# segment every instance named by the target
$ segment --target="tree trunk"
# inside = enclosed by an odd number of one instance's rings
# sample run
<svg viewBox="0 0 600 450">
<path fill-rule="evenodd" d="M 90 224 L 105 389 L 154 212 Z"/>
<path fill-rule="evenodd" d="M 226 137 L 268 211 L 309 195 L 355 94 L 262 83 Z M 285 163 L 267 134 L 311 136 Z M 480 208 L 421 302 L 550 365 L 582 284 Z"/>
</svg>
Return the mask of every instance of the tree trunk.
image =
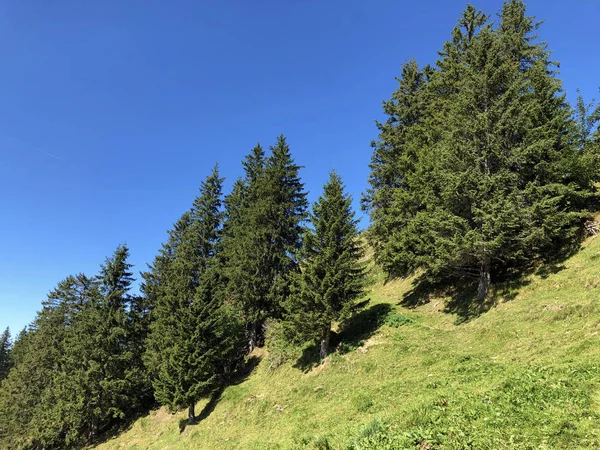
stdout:
<svg viewBox="0 0 600 450">
<path fill-rule="evenodd" d="M 479 282 L 477 292 L 477 299 L 480 301 L 484 301 L 486 298 L 489 292 L 491 281 L 491 263 L 489 257 L 486 257 L 481 263 L 480 267 Z"/>
<path fill-rule="evenodd" d="M 257 346 L 257 342 L 258 338 L 257 333 L 258 326 L 257 322 L 251 322 L 249 332 L 248 353 L 251 353 Z"/>
<path fill-rule="evenodd" d="M 99 423 L 98 425 L 98 418 L 97 414 L 94 413 L 91 422 L 88 437 L 89 442 L 93 441 L 96 437 L 98 432 Z M 99 392 L 97 395 L 96 401 L 96 405 L 100 405 L 101 401 L 101 395 Z"/>
<path fill-rule="evenodd" d="M 251 353 L 255 348 L 264 346 L 264 323 L 256 321 L 251 323 L 249 328 L 248 345 L 248 353 Z"/>
<path fill-rule="evenodd" d="M 330 324 L 329 324 L 322 338 L 320 345 L 320 359 L 322 360 L 326 358 L 328 354 L 329 350 L 330 337 L 331 333 L 331 328 Z"/>
<path fill-rule="evenodd" d="M 191 402 L 188 408 L 188 423 L 191 424 L 195 423 L 196 419 L 195 412 L 195 402 Z"/>
</svg>

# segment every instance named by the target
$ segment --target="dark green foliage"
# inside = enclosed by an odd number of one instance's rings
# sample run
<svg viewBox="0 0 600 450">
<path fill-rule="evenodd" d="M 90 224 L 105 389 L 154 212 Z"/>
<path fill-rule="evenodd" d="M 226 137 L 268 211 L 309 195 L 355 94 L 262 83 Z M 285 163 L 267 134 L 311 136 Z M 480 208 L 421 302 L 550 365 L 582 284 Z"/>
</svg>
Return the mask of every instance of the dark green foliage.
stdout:
<svg viewBox="0 0 600 450">
<path fill-rule="evenodd" d="M 233 191 L 226 201 L 227 211 L 226 233 L 223 258 L 227 283 L 226 296 L 234 300 L 243 312 L 248 329 L 250 349 L 264 342 L 263 326 L 266 318 L 280 316 L 281 305 L 289 295 L 289 275 L 296 270 L 298 252 L 301 246 L 302 224 L 307 208 L 306 194 L 298 174 L 300 167 L 294 163 L 284 137 L 280 136 L 275 146 L 271 148 L 271 154 L 265 161 L 263 149 L 258 145 L 244 162 L 245 176 L 243 180 L 236 183 Z"/>
<path fill-rule="evenodd" d="M 401 77 L 397 79 L 399 84 L 391 99 L 383 103 L 383 109 L 388 118 L 385 123 L 376 122 L 380 132 L 379 140 L 372 142 L 373 153 L 370 165 L 371 172 L 369 178 L 370 187 L 362 198 L 363 209 L 371 213 L 371 225 L 369 231 L 370 243 L 375 250 L 375 259 L 391 274 L 396 270 L 395 253 L 390 241 L 391 235 L 390 231 L 403 227 L 418 206 L 411 197 L 409 175 L 414 171 L 416 158 L 420 145 L 413 137 L 414 131 L 424 119 L 427 105 L 424 88 L 433 70 L 427 66 L 423 71 L 419 69 L 417 62 L 413 59 L 405 63 L 402 67 Z"/>
<path fill-rule="evenodd" d="M 310 217 L 312 227 L 306 231 L 302 256 L 301 273 L 298 277 L 298 289 L 286 304 L 287 313 L 286 320 L 296 333 L 309 340 L 321 341 L 321 359 L 328 354 L 332 323 L 349 319 L 354 311 L 357 299 L 363 294 L 363 289 L 366 283 L 365 266 L 360 260 L 363 255 L 363 249 L 358 237 L 357 221 L 351 208 L 351 198 L 345 194 L 340 176 L 332 172 L 321 197 L 314 203 Z"/>
<path fill-rule="evenodd" d="M 128 294 L 132 281 L 127 246 L 119 246 L 111 258 L 107 259 L 98 276 L 91 279 L 82 274 L 68 277 L 50 292 L 42 310 L 27 331 L 20 334 L 15 345 L 15 364 L 2 388 L 0 395 L 0 428 L 7 433 L 1 438 L 12 448 L 80 446 L 92 440 L 101 432 L 127 418 L 132 413 L 147 404 L 150 392 L 147 378 L 142 364 L 138 320 L 137 299 Z"/>
<path fill-rule="evenodd" d="M 10 333 L 9 328 L 6 328 L 0 337 L 0 383 L 7 376 L 11 366 L 11 344 Z"/>
<path fill-rule="evenodd" d="M 87 300 L 87 288 L 93 284 L 92 280 L 82 275 L 66 277 L 49 295 L 43 309 L 25 333 L 21 333 L 15 346 L 15 364 L 2 386 L 0 393 L 0 418 L 1 442 L 6 448 L 59 447 L 64 444 L 65 436 L 72 423 L 72 415 L 68 411 L 75 405 L 61 398 L 61 382 L 66 377 L 63 369 L 65 358 L 65 344 L 67 335 L 78 314 Z"/>
<path fill-rule="evenodd" d="M 365 197 L 364 203 L 371 213 L 373 224 L 370 234 L 379 260 L 390 274 L 403 274 L 420 267 L 426 268 L 430 279 L 451 276 L 479 278 L 478 296 L 480 300 L 487 296 L 492 272 L 527 265 L 533 260 L 554 255 L 576 241 L 576 233 L 587 214 L 585 210 L 594 193 L 595 167 L 580 149 L 589 123 L 578 127 L 572 119 L 573 111 L 566 102 L 545 46 L 534 39 L 537 25 L 527 16 L 523 2 L 514 0 L 504 4 L 497 27 L 488 24 L 488 16 L 469 5 L 440 54 L 436 69 L 420 72 L 413 61 L 405 66 L 398 90 L 384 108 L 390 119 L 380 127 L 380 141 L 375 144 L 370 182 L 372 187 Z"/>
<path fill-rule="evenodd" d="M 221 208 L 221 181 L 216 166 L 212 173 L 202 184 L 199 197 L 195 200 L 191 209 L 177 223 L 150 272 L 144 275 L 146 282 L 142 288 L 152 301 L 151 323 L 145 358 L 147 365 L 152 376 L 156 400 L 172 409 L 188 406 L 190 421 L 195 419 L 194 405 L 201 398 L 210 394 L 222 383 L 225 375 L 233 370 L 240 354 L 240 329 L 237 319 L 221 301 L 217 294 L 220 283 L 218 256 L 221 246 L 220 238 L 223 215 Z"/>
<path fill-rule="evenodd" d="M 575 107 L 575 122 L 576 130 L 574 135 L 575 141 L 575 145 L 583 154 L 582 158 L 583 160 L 580 169 L 585 171 L 589 177 L 595 180 L 600 180 L 600 128 L 597 127 L 600 120 L 600 104 L 594 105 L 594 102 L 586 103 L 580 94 Z"/>
<path fill-rule="evenodd" d="M 18 334 L 12 342 L 10 353 L 11 361 L 12 365 L 18 364 L 24 357 L 25 349 L 24 351 L 27 334 L 27 327 L 24 327 Z"/>
<path fill-rule="evenodd" d="M 162 348 L 169 345 L 170 328 L 174 325 L 169 321 L 170 311 L 175 309 L 175 305 L 170 305 L 167 288 L 171 278 L 170 274 L 176 251 L 182 241 L 184 232 L 190 225 L 190 213 L 186 211 L 174 225 L 173 229 L 168 232 L 169 236 L 168 241 L 163 244 L 152 265 L 149 265 L 149 271 L 142 273 L 143 282 L 141 288 L 146 300 L 150 321 L 150 331 L 145 344 L 144 363 L 152 380 L 158 378 L 158 371 L 162 363 Z"/>
<path fill-rule="evenodd" d="M 66 376 L 63 382 L 63 394 L 73 405 L 77 405 L 73 414 L 74 424 L 71 429 L 77 430 L 77 435 L 73 433 L 72 440 L 92 439 L 117 420 L 126 419 L 129 413 L 140 408 L 148 398 L 148 389 L 141 358 L 141 351 L 135 346 L 140 342 L 131 316 L 133 299 L 128 293 L 134 280 L 130 271 L 132 266 L 127 262 L 129 252 L 127 246 L 119 246 L 111 258 L 107 259 L 93 285 L 88 288 L 88 300 L 83 306 L 66 337 L 64 371 Z"/>
<path fill-rule="evenodd" d="M 189 407 L 189 421 L 195 421 L 195 402 L 214 393 L 212 405 L 241 364 L 246 351 L 262 345 L 268 320 L 272 362 L 277 364 L 294 354 L 301 368 L 316 362 L 319 343 L 321 360 L 328 354 L 333 325 L 341 325 L 331 344 L 342 353 L 358 348 L 383 323 L 396 328 L 414 323 L 411 315 L 389 314 L 390 306 L 379 304 L 358 313 L 366 279 L 362 245 L 351 204 L 340 177 L 332 173 L 310 215 L 311 227 L 304 228 L 308 206 L 303 184 L 285 137 L 279 136 L 268 157 L 258 144 L 243 161 L 244 176 L 236 181 L 224 202 L 217 165 L 201 186 L 199 195 L 176 223 L 148 271 L 142 274 L 142 296 L 131 295 L 133 280 L 127 246 L 118 247 L 96 276 L 70 275 L 52 290 L 35 320 L 11 342 L 8 328 L 0 337 L 0 448 L 29 449 L 83 447 L 156 401 L 174 410 Z M 574 108 L 567 103 L 549 51 L 535 34 L 539 25 L 526 15 L 522 0 L 507 0 L 493 25 L 489 16 L 468 5 L 441 51 L 435 66 L 420 67 L 414 59 L 403 64 L 397 90 L 382 106 L 388 120 L 377 124 L 380 138 L 374 142 L 369 187 L 361 203 L 372 216 L 368 236 L 377 260 L 391 277 L 426 268 L 422 279 L 431 284 L 451 278 L 454 291 L 478 279 L 478 303 L 473 303 L 467 290 L 465 311 L 482 311 L 493 276 L 510 274 L 563 254 L 577 246 L 583 223 L 595 234 L 599 228 L 590 214 L 597 206 L 600 175 L 600 107 L 579 98 Z M 587 396 L 573 396 L 560 375 L 536 369 L 508 379 L 482 400 L 468 397 L 468 409 L 451 407 L 445 399 L 434 407 L 423 406 L 400 434 L 383 422 L 371 422 L 357 438 L 355 448 L 384 448 L 446 446 L 464 447 L 482 441 L 490 448 L 506 442 L 493 433 L 469 436 L 467 415 L 516 430 L 533 419 L 525 405 L 553 419 L 556 411 L 542 411 L 552 402 L 566 409 L 578 408 L 589 417 Z M 554 422 L 560 438 L 544 436 L 544 442 L 567 448 L 578 432 L 569 421 Z M 378 405 L 365 393 L 352 397 L 356 412 L 365 413 Z M 333 445 L 324 437 L 302 442 L 324 449 Z M 588 373 L 574 384 L 579 393 L 585 392 Z M 492 404 L 501 405 L 510 415 L 491 414 Z M 472 359 L 467 355 L 455 374 L 459 378 Z M 565 317 L 578 308 L 564 308 L 556 316 Z M 441 384 L 432 380 L 426 388 L 439 389 Z M 377 370 L 372 362 L 364 371 Z"/>
<path fill-rule="evenodd" d="M 387 316 L 385 320 L 386 325 L 395 328 L 412 323 L 414 321 L 406 315 L 398 313 L 394 313 Z"/>
</svg>

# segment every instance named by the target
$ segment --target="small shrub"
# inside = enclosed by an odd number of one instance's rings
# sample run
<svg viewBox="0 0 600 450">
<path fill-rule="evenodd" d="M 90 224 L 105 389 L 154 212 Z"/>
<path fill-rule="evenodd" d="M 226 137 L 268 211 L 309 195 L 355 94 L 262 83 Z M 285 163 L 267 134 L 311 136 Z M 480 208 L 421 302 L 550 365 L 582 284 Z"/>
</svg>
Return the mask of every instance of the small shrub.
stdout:
<svg viewBox="0 0 600 450">
<path fill-rule="evenodd" d="M 319 436 L 315 438 L 313 442 L 313 446 L 315 450 L 331 450 L 332 448 L 327 437 L 321 436 Z"/>
<path fill-rule="evenodd" d="M 288 361 L 292 361 L 298 359 L 302 354 L 302 347 L 292 340 L 289 335 L 289 332 L 281 322 L 277 321 L 273 321 L 268 324 L 265 339 L 266 346 L 269 350 L 267 367 L 273 371 Z"/>
<path fill-rule="evenodd" d="M 385 324 L 391 327 L 396 328 L 412 323 L 414 321 L 406 315 L 398 313 L 393 314 L 388 314 L 385 320 Z"/>
<path fill-rule="evenodd" d="M 341 363 L 345 362 L 344 358 L 338 353 L 333 353 L 329 355 L 329 359 L 332 365 L 340 364 Z"/>
<path fill-rule="evenodd" d="M 372 398 L 366 395 L 361 395 L 353 399 L 353 403 L 357 411 L 363 413 L 368 411 L 374 404 Z"/>
<path fill-rule="evenodd" d="M 344 354 L 356 351 L 358 348 L 363 346 L 364 344 L 364 340 L 360 340 L 356 342 L 340 342 L 336 348 L 336 351 L 340 353 L 340 354 Z"/>
</svg>

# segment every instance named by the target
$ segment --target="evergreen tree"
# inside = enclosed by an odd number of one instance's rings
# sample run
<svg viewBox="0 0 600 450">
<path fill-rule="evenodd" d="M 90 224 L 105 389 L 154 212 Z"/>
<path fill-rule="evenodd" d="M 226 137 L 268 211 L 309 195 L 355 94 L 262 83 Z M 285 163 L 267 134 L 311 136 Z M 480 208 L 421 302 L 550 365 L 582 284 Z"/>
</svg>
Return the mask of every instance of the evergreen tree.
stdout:
<svg viewBox="0 0 600 450">
<path fill-rule="evenodd" d="M 478 278 L 478 297 L 481 301 L 487 296 L 493 271 L 519 266 L 537 258 L 552 254 L 572 242 L 585 214 L 583 210 L 593 193 L 591 170 L 583 170 L 581 154 L 573 144 L 576 129 L 571 118 L 572 110 L 566 102 L 544 44 L 535 42 L 536 23 L 526 15 L 523 3 L 517 0 L 504 3 L 498 28 L 488 23 L 488 16 L 469 5 L 441 52 L 437 67 L 424 86 L 427 110 L 420 124 L 405 136 L 410 141 L 402 146 L 419 150 L 410 154 L 410 170 L 402 181 L 407 186 L 396 192 L 393 200 L 405 211 L 389 230 L 383 253 L 398 274 L 423 266 L 432 278 L 449 275 L 472 276 Z M 378 146 L 397 145 L 395 141 L 382 134 L 383 142 Z"/>
<path fill-rule="evenodd" d="M 11 357 L 10 353 L 11 347 L 10 331 L 9 328 L 6 328 L 0 337 L 0 383 L 7 376 L 11 366 Z"/>
<path fill-rule="evenodd" d="M 129 293 L 133 281 L 128 248 L 124 245 L 117 247 L 114 253 L 101 267 L 100 273 L 87 292 L 88 298 L 66 335 L 64 353 L 63 374 L 59 388 L 69 405 L 68 412 L 71 424 L 67 434 L 67 442 L 86 442 L 94 439 L 98 434 L 140 407 L 148 393 L 141 360 L 141 353 L 136 344 L 134 324 L 130 317 L 133 297 Z"/>
<path fill-rule="evenodd" d="M 296 270 L 298 251 L 301 245 L 302 223 L 306 214 L 306 195 L 298 174 L 300 166 L 296 165 L 284 137 L 280 135 L 275 146 L 271 147 L 271 154 L 265 162 L 263 154 L 256 149 L 245 159 L 244 168 L 246 173 L 241 201 L 229 202 L 237 207 L 236 219 L 228 228 L 228 234 L 224 243 L 225 272 L 227 279 L 227 296 L 235 300 L 242 310 L 248 327 L 249 350 L 264 343 L 264 325 L 267 318 L 279 316 L 282 304 L 289 294 L 289 274 Z M 228 218 L 233 214 L 228 211 Z"/>
<path fill-rule="evenodd" d="M 25 343 L 27 336 L 27 325 L 19 332 L 12 342 L 10 353 L 11 364 L 15 365 L 19 363 L 23 360 L 25 351 Z"/>
<path fill-rule="evenodd" d="M 583 153 L 582 158 L 581 170 L 588 173 L 588 177 L 596 181 L 600 180 L 600 130 L 597 125 L 600 121 L 600 104 L 595 104 L 594 100 L 587 104 L 579 93 L 575 109 L 575 131 L 574 135 L 576 148 Z M 592 204 L 591 209 L 596 208 Z"/>
<path fill-rule="evenodd" d="M 153 278 L 152 292 L 155 297 L 147 359 L 153 366 L 155 397 L 159 402 L 172 408 L 187 407 L 190 423 L 195 420 L 195 404 L 200 398 L 209 394 L 221 383 L 224 374 L 239 354 L 238 328 L 215 293 L 219 285 L 218 258 L 223 213 L 221 209 L 221 181 L 216 166 L 212 173 L 202 184 L 199 197 L 195 200 L 192 209 L 181 218 L 168 246 L 173 251 L 168 257 L 161 259 Z"/>
<path fill-rule="evenodd" d="M 191 424 L 195 421 L 195 404 L 200 398 L 208 396 L 225 381 L 225 376 L 232 370 L 240 354 L 240 335 L 242 331 L 239 320 L 227 311 L 215 294 L 216 272 L 211 268 L 202 274 L 199 285 L 194 296 L 187 305 L 180 304 L 172 314 L 169 344 L 163 348 L 164 356 L 157 377 L 154 381 L 155 394 L 158 401 L 173 410 L 183 407 L 188 407 L 188 419 Z"/>
<path fill-rule="evenodd" d="M 304 337 L 320 342 L 320 355 L 322 360 L 328 355 L 332 323 L 349 319 L 356 305 L 356 300 L 362 295 L 366 281 L 365 266 L 361 259 L 363 255 L 363 249 L 358 236 L 357 221 L 351 208 L 351 198 L 344 193 L 344 188 L 340 176 L 332 172 L 320 198 L 313 205 L 311 217 L 311 228 L 307 231 L 304 242 L 302 270 L 298 291 L 287 303 L 287 322 Z"/>
<path fill-rule="evenodd" d="M 148 271 L 142 273 L 143 280 L 141 290 L 145 297 L 149 314 L 149 333 L 145 343 L 144 364 L 152 381 L 158 377 L 158 372 L 163 361 L 162 347 L 169 347 L 170 331 L 174 324 L 170 322 L 169 311 L 176 306 L 169 304 L 167 294 L 167 286 L 171 278 L 171 269 L 177 249 L 183 239 L 184 234 L 191 222 L 191 214 L 187 210 L 168 232 L 169 236 L 167 242 L 163 244 Z"/>
<path fill-rule="evenodd" d="M 64 446 L 72 424 L 72 404 L 63 397 L 64 361 L 66 337 L 81 310 L 87 302 L 87 290 L 92 289 L 94 284 L 92 280 L 80 274 L 76 276 L 69 276 L 58 284 L 56 288 L 49 293 L 47 301 L 43 302 L 43 308 L 27 329 L 19 334 L 14 346 L 14 366 L 3 383 L 0 392 L 0 429 L 5 434 L 0 441 L 7 448 L 52 448 Z"/>
<path fill-rule="evenodd" d="M 390 230 L 402 228 L 420 206 L 410 193 L 410 178 L 414 171 L 416 159 L 421 144 L 417 138 L 419 126 L 424 120 L 427 110 L 425 85 L 433 74 L 433 69 L 429 67 L 420 70 L 417 63 L 413 58 L 402 66 L 401 77 L 397 79 L 399 85 L 390 100 L 383 102 L 383 109 L 388 118 L 385 122 L 376 122 L 379 133 L 379 140 L 372 142 L 373 154 L 369 166 L 371 170 L 369 180 L 370 187 L 362 197 L 362 208 L 370 213 L 371 223 L 367 236 L 371 245 L 375 250 L 375 260 L 389 273 L 393 275 L 397 268 L 396 253 L 390 244 Z"/>
<path fill-rule="evenodd" d="M 236 228 L 242 227 L 244 208 L 255 201 L 257 197 L 257 188 L 259 180 L 264 170 L 266 162 L 265 153 L 261 145 L 257 144 L 241 163 L 244 169 L 244 177 L 236 180 L 230 193 L 226 197 L 224 201 L 225 210 L 224 217 L 223 234 L 224 238 L 231 238 L 235 232 Z M 225 257 L 225 253 L 220 256 Z"/>
</svg>

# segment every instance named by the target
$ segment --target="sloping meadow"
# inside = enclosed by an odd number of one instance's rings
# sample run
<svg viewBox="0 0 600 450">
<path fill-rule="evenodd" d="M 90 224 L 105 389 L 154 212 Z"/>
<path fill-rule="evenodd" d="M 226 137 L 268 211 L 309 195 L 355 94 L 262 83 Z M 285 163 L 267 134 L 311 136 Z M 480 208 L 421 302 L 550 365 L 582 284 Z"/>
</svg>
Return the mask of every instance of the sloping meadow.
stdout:
<svg viewBox="0 0 600 450">
<path fill-rule="evenodd" d="M 246 379 L 196 406 L 203 419 L 197 424 L 185 427 L 185 412 L 171 415 L 161 408 L 133 423 L 132 428 L 96 447 L 100 449 L 216 449 L 334 449 L 591 448 L 600 446 L 600 321 L 600 238 L 589 238 L 579 253 L 560 264 L 547 266 L 518 281 L 496 286 L 490 310 L 468 316 L 453 306 L 453 297 L 420 291 L 413 278 L 384 282 L 383 276 L 373 269 L 374 281 L 367 306 L 335 336 L 337 348 L 321 365 L 303 365 L 294 360 L 274 369 L 266 349 L 250 355 L 256 366 Z"/>
</svg>

